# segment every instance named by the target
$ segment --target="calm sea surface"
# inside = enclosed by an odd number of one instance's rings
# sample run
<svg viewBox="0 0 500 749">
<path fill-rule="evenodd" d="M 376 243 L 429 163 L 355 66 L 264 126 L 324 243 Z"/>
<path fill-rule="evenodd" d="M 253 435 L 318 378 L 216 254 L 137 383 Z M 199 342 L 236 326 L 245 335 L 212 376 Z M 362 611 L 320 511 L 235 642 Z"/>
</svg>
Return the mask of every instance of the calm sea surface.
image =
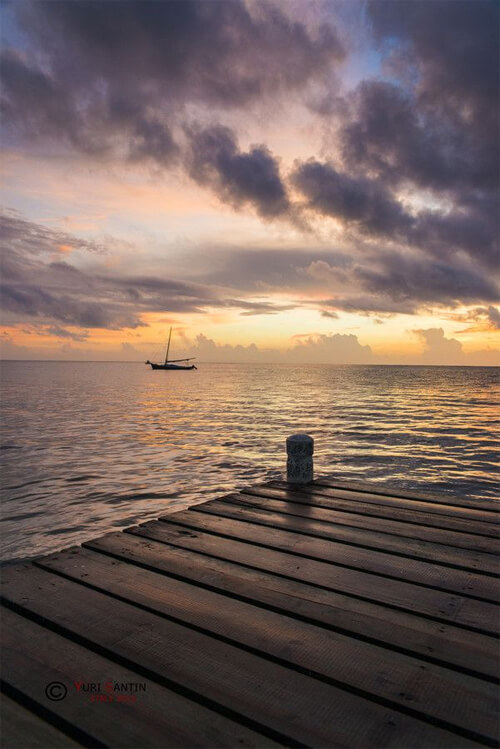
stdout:
<svg viewBox="0 0 500 749">
<path fill-rule="evenodd" d="M 3 362 L 2 367 L 1 431 L 3 560 L 43 554 L 211 498 L 255 482 L 282 477 L 285 465 L 285 439 L 291 433 L 305 431 L 315 438 L 315 473 L 332 474 L 343 479 L 383 481 L 394 485 L 448 494 L 455 492 L 475 498 L 499 496 L 495 483 L 496 429 L 498 422 L 499 369 L 489 368 L 429 367 L 248 365 L 202 364 L 193 372 L 154 372 L 140 363 L 48 362 Z"/>
</svg>

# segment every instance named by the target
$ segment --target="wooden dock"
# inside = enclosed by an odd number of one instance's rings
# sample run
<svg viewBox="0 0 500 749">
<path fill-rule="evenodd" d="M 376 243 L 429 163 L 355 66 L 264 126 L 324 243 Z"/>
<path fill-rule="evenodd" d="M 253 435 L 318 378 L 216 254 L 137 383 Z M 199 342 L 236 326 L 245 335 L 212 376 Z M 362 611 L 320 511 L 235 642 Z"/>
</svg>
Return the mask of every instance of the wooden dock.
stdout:
<svg viewBox="0 0 500 749">
<path fill-rule="evenodd" d="M 374 485 L 349 485 L 323 479 L 298 488 L 279 482 L 253 487 L 29 563 L 7 566 L 3 572 L 3 749 L 17 749 L 86 746 L 120 748 L 268 747 L 451 748 L 498 745 L 498 539 L 499 506 L 494 501 L 431 497 Z"/>
</svg>

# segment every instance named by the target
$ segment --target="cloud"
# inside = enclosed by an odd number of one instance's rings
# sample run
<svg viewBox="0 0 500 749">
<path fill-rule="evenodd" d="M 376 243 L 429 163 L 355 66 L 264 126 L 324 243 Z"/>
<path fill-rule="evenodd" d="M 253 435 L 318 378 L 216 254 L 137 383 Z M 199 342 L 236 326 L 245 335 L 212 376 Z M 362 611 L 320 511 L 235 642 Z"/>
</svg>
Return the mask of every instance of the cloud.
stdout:
<svg viewBox="0 0 500 749">
<path fill-rule="evenodd" d="M 335 310 L 351 313 L 357 313 L 369 316 L 373 314 L 391 316 L 397 314 L 416 314 L 418 309 L 418 304 L 407 298 L 393 299 L 390 295 L 381 293 L 377 294 L 374 293 L 370 294 L 357 293 L 359 294 L 341 294 L 332 297 L 319 300 L 319 304 L 322 309 L 327 308 L 327 311 Z"/>
<path fill-rule="evenodd" d="M 203 130 L 191 130 L 189 134 L 190 150 L 187 160 L 190 175 L 200 184 L 210 186 L 222 201 L 237 208 L 249 202 L 263 218 L 275 218 L 286 213 L 290 207 L 285 188 L 279 174 L 279 166 L 277 161 L 265 146 L 254 146 L 246 153 L 239 151 L 234 133 L 227 127 L 214 126 Z"/>
<path fill-rule="evenodd" d="M 321 4 L 312 12 L 278 3 L 228 2 L 135 2 L 39 2 L 11 4 L 22 34 L 13 34 L 14 47 L 4 49 L 2 66 L 5 142 L 28 150 L 41 147 L 50 155 L 68 150 L 133 164 L 181 169 L 235 210 L 254 212 L 267 222 L 279 220 L 282 245 L 290 228 L 306 230 L 306 218 L 318 234 L 303 234 L 304 248 L 198 249 L 180 272 L 181 280 L 148 273 L 116 272 L 82 262 L 82 255 L 104 248 L 11 216 L 2 229 L 8 246 L 4 261 L 5 305 L 9 315 L 37 317 L 59 325 L 120 327 L 140 325 L 146 311 L 194 312 L 235 307 L 244 315 L 282 313 L 296 304 L 315 305 L 327 316 L 341 310 L 383 314 L 412 313 L 435 306 L 478 305 L 485 310 L 499 298 L 495 278 L 498 253 L 498 6 L 486 0 L 400 3 L 372 0 L 359 30 L 365 47 L 354 90 L 340 89 L 336 76 L 348 45 L 335 31 L 331 19 L 360 16 L 335 4 Z M 299 128 L 309 137 L 319 125 L 332 136 L 321 155 L 302 156 L 287 172 Z M 292 118 L 270 147 L 254 133 L 275 109 Z M 306 102 L 317 100 L 327 86 L 331 107 L 316 108 L 314 120 L 304 120 Z M 286 293 L 291 303 L 273 305 L 263 294 L 275 290 Z M 74 263 L 55 263 L 51 252 Z M 376 77 L 370 75 L 374 60 L 380 63 Z M 484 316 L 470 325 L 490 325 Z M 285 143 L 283 160 L 276 143 Z"/>
<path fill-rule="evenodd" d="M 98 244 L 81 240 L 74 236 L 50 230 L 11 214 L 0 215 L 0 235 L 3 239 L 2 272 L 0 306 L 11 322 L 34 317 L 43 323 L 53 323 L 58 336 L 76 337 L 74 333 L 66 334 L 60 324 L 88 328 L 122 329 L 144 326 L 143 316 L 150 312 L 202 313 L 208 309 L 235 309 L 246 315 L 273 314 L 294 308 L 295 304 L 275 304 L 265 299 L 236 298 L 233 290 L 227 291 L 206 284 L 156 276 L 113 271 L 104 264 L 93 265 L 91 269 L 82 269 L 64 260 L 54 260 L 54 248 L 62 242 L 84 251 L 105 253 L 105 248 Z"/>
<path fill-rule="evenodd" d="M 407 90 L 392 82 L 376 80 L 366 80 L 361 82 L 349 99 L 348 113 L 340 130 L 343 157 L 345 165 L 356 172 L 369 171 L 388 183 L 399 183 L 408 179 L 425 188 L 444 189 L 462 181 L 470 168 L 464 161 L 467 151 L 464 144 L 455 143 L 459 135 L 450 133 L 428 119 L 432 116 L 420 112 L 418 104 Z M 460 144 L 463 150 L 460 154 Z"/>
<path fill-rule="evenodd" d="M 442 328 L 425 329 L 417 330 L 413 332 L 424 341 L 425 347 L 422 356 L 423 360 L 429 363 L 445 360 L 451 364 L 455 363 L 459 360 L 462 361 L 464 357 L 461 343 L 455 339 L 447 339 Z"/>
<path fill-rule="evenodd" d="M 224 344 L 218 344 L 213 340 L 204 335 L 198 335 L 195 340 L 188 342 L 184 353 L 190 352 L 189 356 L 195 356 L 199 361 L 218 362 L 250 362 L 303 363 L 357 364 L 368 363 L 375 363 L 377 359 L 369 346 L 361 345 L 356 336 L 351 334 L 311 334 L 304 337 L 300 336 L 299 340 L 287 349 L 283 351 L 275 349 L 261 349 L 253 343 L 247 346 Z"/>
<path fill-rule="evenodd" d="M 470 260 L 459 256 L 450 258 L 429 258 L 417 252 L 403 248 L 388 249 L 375 245 L 367 249 L 348 266 L 337 268 L 322 260 L 315 260 L 302 269 L 302 274 L 310 278 L 323 293 L 327 290 L 333 295 L 320 303 L 328 308 L 347 311 L 415 314 L 419 309 L 439 306 L 455 306 L 486 302 L 496 302 L 500 297 L 500 290 L 493 274 L 486 271 Z"/>
<path fill-rule="evenodd" d="M 496 330 L 500 329 L 500 310 L 490 305 L 487 309 L 481 308 L 477 310 L 476 309 L 476 313 L 482 313 L 486 318 L 492 330 Z"/>
<path fill-rule="evenodd" d="M 401 201 L 393 197 L 391 185 L 385 185 L 383 179 L 374 179 L 360 176 L 354 177 L 340 171 L 331 163 L 322 163 L 312 159 L 307 162 L 297 164 L 292 176 L 292 182 L 306 199 L 306 206 L 311 211 L 340 220 L 348 230 L 370 237 L 380 237 L 402 245 L 415 247 L 430 255 L 441 259 L 464 251 L 487 266 L 496 266 L 498 258 L 498 223 L 496 215 L 486 201 L 476 196 L 476 204 L 451 210 L 444 214 L 437 211 L 422 210 L 414 214 L 405 209 Z M 488 216 L 483 214 L 488 206 Z"/>
<path fill-rule="evenodd" d="M 307 207 L 321 214 L 341 219 L 349 226 L 353 225 L 364 233 L 379 235 L 390 235 L 396 238 L 400 230 L 407 231 L 412 222 L 411 218 L 406 215 L 399 202 L 393 199 L 382 183 L 365 178 L 354 178 L 335 169 L 333 165 L 321 163 L 312 159 L 307 162 L 298 165 L 292 176 L 293 184 L 307 198 Z"/>
<path fill-rule="evenodd" d="M 343 170 L 360 185 L 367 179 L 375 183 L 380 194 L 396 196 L 401 191 L 418 197 L 419 191 L 427 191 L 427 200 L 436 203 L 436 208 L 415 213 L 403 218 L 395 212 L 387 233 L 392 239 L 410 244 L 439 259 L 463 252 L 487 268 L 497 267 L 499 255 L 498 240 L 500 231 L 498 205 L 499 165 L 499 98 L 500 94 L 498 56 L 499 38 L 498 5 L 488 0 L 434 1 L 415 0 L 409 4 L 374 0 L 368 3 L 368 18 L 384 64 L 385 79 L 366 79 L 346 95 L 336 114 L 339 126 L 333 137 L 337 139 Z M 329 208 L 329 213 L 344 214 L 337 198 Z M 364 213 L 359 208 L 361 227 L 366 230 Z M 404 232 L 400 234 L 402 220 Z"/>
<path fill-rule="evenodd" d="M 298 20 L 292 22 L 278 7 L 261 3 L 253 14 L 241 0 L 228 2 L 123 0 L 111 3 L 80 0 L 64 3 L 37 1 L 14 5 L 19 25 L 29 41 L 22 52 L 6 48 L 2 60 L 4 122 L 13 140 L 28 137 L 61 145 L 60 140 L 86 153 L 122 155 L 133 160 L 150 158 L 162 166 L 171 162 L 178 152 L 174 130 L 185 121 L 188 104 L 229 110 L 304 87 L 314 76 L 324 74 L 345 55 L 333 26 L 324 24 L 314 34 Z"/>
<path fill-rule="evenodd" d="M 284 359 L 291 362 L 304 363 L 313 362 L 339 364 L 347 363 L 352 364 L 362 364 L 375 363 L 377 359 L 369 345 L 361 345 L 356 335 L 351 334 L 329 334 L 313 335 L 301 340 L 284 354 Z"/>
<path fill-rule="evenodd" d="M 498 59 L 499 31 L 497 2 L 487 0 L 436 1 L 415 0 L 409 5 L 373 0 L 368 3 L 368 14 L 375 37 L 386 60 L 386 71 L 396 83 L 384 81 L 366 81 L 361 84 L 354 100 L 354 118 L 344 129 L 346 153 L 351 163 L 357 162 L 400 180 L 409 178 L 419 184 L 440 189 L 453 189 L 495 187 L 498 183 L 498 105 L 500 93 Z"/>
<path fill-rule="evenodd" d="M 431 4 L 422 0 L 417 0 L 407 7 L 378 0 L 370 0 L 368 8 L 374 31 L 378 39 L 392 46 L 392 71 L 402 77 L 412 71 L 418 105 L 422 112 L 435 112 L 443 128 L 463 136 L 467 130 L 471 140 L 465 141 L 471 146 L 459 161 L 462 165 L 469 163 L 475 181 L 482 180 L 494 185 L 498 171 L 498 107 L 500 75 L 498 64 L 499 28 L 498 4 L 493 0 L 463 0 L 456 2 L 437 0 Z M 469 157 L 475 154 L 475 166 Z"/>
<path fill-rule="evenodd" d="M 429 260 L 420 256 L 394 252 L 380 252 L 374 258 L 374 263 L 355 268 L 355 274 L 365 289 L 377 295 L 381 294 L 396 302 L 405 302 L 412 306 L 424 303 L 455 306 L 460 303 L 468 304 L 485 300 L 494 301 L 499 298 L 498 286 L 493 279 L 472 264 L 457 258 L 452 261 Z"/>
<path fill-rule="evenodd" d="M 201 362 L 308 364 L 373 364 L 444 365 L 494 365 L 500 363 L 500 352 L 493 350 L 485 350 L 465 353 L 459 341 L 446 338 L 442 329 L 412 330 L 424 344 L 424 351 L 419 355 L 410 358 L 402 356 L 389 358 L 377 355 L 370 346 L 361 344 L 357 336 L 353 334 L 302 334 L 294 336 L 292 345 L 282 350 L 261 348 L 252 343 L 248 346 L 225 344 L 220 344 L 203 334 L 198 335 L 194 340 L 187 339 L 180 355 L 194 356 Z"/>
<path fill-rule="evenodd" d="M 280 312 L 291 310 L 296 308 L 297 304 L 276 304 L 264 301 L 256 301 L 234 300 L 228 299 L 224 304 L 229 307 L 233 306 L 241 310 L 240 314 L 243 316 L 250 316 L 266 314 L 276 314 Z"/>
<path fill-rule="evenodd" d="M 463 333 L 478 332 L 495 331 L 500 330 L 500 310 L 492 305 L 486 307 L 478 307 L 461 314 L 451 314 L 450 317 L 453 321 L 470 323 L 467 328 L 456 332 Z"/>
<path fill-rule="evenodd" d="M 50 335 L 56 336 L 60 338 L 68 338 L 75 341 L 84 341 L 88 339 L 89 335 L 88 331 L 75 332 L 69 331 L 65 329 L 58 326 L 51 326 L 46 329 L 46 333 Z"/>
<path fill-rule="evenodd" d="M 446 338 L 442 328 L 430 328 L 412 331 L 424 342 L 424 349 L 420 357 L 421 364 L 439 365 L 443 364 L 450 365 L 460 365 L 464 366 L 477 364 L 492 365 L 496 365 L 500 364 L 500 351 L 496 350 L 486 350 L 467 353 L 463 351 L 462 345 L 457 339 L 451 338 Z"/>
<path fill-rule="evenodd" d="M 65 254 L 77 250 L 90 253 L 105 253 L 105 247 L 100 243 L 82 239 L 64 232 L 52 229 L 36 223 L 25 220 L 16 210 L 2 210 L 0 214 L 0 239 L 3 245 L 9 252 L 10 256 L 36 256 L 34 255 L 61 253 Z M 14 269 L 7 265 L 2 269 L 3 274 L 13 272 Z"/>
<path fill-rule="evenodd" d="M 322 283 L 327 275 L 329 284 L 337 277 L 345 283 L 346 277 L 345 273 L 353 264 L 353 260 L 348 253 L 338 250 L 315 246 L 309 248 L 289 247 L 277 248 L 260 246 L 249 248 L 242 246 L 231 248 L 215 246 L 209 248 L 209 252 L 198 257 L 194 277 L 202 283 L 215 284 L 249 292 L 260 292 L 273 290 L 300 291 L 316 287 L 319 280 Z"/>
</svg>

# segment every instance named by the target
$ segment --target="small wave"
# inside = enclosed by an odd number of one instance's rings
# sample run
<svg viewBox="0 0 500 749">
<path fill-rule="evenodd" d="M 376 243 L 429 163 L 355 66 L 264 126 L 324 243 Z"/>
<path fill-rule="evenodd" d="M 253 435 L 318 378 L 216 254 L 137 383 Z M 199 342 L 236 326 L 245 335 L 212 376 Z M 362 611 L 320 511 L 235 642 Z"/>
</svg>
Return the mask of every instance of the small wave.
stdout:
<svg viewBox="0 0 500 749">
<path fill-rule="evenodd" d="M 41 511 L 36 511 L 34 512 L 24 513 L 15 515 L 7 516 L 1 519 L 0 522 L 6 522 L 11 521 L 11 522 L 23 520 L 39 516 L 43 514 Z"/>
<path fill-rule="evenodd" d="M 68 483 L 75 483 L 93 480 L 102 478 L 103 477 L 97 474 L 87 474 L 89 475 L 84 475 L 73 477 L 67 478 L 64 480 Z"/>
</svg>

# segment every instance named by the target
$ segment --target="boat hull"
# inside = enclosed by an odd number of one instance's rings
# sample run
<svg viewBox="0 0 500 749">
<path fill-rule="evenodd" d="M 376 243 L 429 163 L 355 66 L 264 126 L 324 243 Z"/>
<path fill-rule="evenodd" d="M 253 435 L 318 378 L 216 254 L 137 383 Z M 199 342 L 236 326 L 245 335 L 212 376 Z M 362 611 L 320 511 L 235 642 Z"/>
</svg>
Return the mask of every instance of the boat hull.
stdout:
<svg viewBox="0 0 500 749">
<path fill-rule="evenodd" d="M 165 364 L 156 364 L 149 362 L 152 369 L 155 370 L 193 370 L 197 369 L 195 365 L 186 366 L 171 364 L 163 365 Z"/>
</svg>

